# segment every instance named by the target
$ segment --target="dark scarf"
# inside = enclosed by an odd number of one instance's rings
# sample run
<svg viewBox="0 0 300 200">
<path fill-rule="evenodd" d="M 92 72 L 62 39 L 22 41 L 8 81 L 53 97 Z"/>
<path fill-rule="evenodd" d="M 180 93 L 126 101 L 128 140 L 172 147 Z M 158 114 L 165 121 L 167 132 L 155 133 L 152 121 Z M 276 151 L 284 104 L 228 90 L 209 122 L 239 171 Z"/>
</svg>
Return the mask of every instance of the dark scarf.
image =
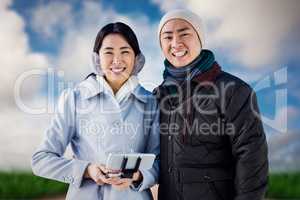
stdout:
<svg viewBox="0 0 300 200">
<path fill-rule="evenodd" d="M 169 84 L 181 82 L 185 80 L 190 80 L 201 73 L 205 72 L 206 71 L 212 67 L 215 60 L 214 53 L 209 50 L 203 49 L 197 58 L 189 64 L 185 66 L 178 68 L 174 67 L 167 59 L 164 61 L 165 69 L 163 75 L 164 81 L 164 85 L 169 85 Z"/>
</svg>

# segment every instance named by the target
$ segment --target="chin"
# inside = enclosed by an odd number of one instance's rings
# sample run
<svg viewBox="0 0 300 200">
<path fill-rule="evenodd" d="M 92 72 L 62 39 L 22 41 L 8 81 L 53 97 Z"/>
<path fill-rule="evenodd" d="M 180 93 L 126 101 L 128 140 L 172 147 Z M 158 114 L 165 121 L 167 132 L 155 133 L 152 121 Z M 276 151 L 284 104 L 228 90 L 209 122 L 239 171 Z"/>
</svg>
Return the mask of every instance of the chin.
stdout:
<svg viewBox="0 0 300 200">
<path fill-rule="evenodd" d="M 115 75 L 116 74 L 111 75 L 111 79 L 116 80 L 123 81 L 128 79 L 130 77 L 125 73 L 121 73 L 123 74 Z"/>
<path fill-rule="evenodd" d="M 178 61 L 180 62 L 177 61 L 173 63 L 172 63 L 174 67 L 178 68 L 183 67 L 189 64 L 189 62 L 185 61 Z"/>
<path fill-rule="evenodd" d="M 106 79 L 109 81 L 107 82 L 111 82 L 110 83 L 119 85 L 120 83 L 121 85 L 127 80 L 119 77 L 110 77 Z"/>
<path fill-rule="evenodd" d="M 169 61 L 173 66 L 177 68 L 186 66 L 187 65 L 192 62 L 190 60 L 190 58 L 185 58 L 180 60 L 178 59 L 168 59 Z"/>
</svg>

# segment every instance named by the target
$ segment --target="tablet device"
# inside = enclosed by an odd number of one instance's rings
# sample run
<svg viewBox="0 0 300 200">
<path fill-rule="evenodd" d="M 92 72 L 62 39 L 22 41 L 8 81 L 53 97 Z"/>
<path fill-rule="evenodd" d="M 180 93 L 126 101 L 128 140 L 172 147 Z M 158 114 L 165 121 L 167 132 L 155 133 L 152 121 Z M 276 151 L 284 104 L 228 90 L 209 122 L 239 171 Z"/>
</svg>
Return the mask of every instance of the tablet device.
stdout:
<svg viewBox="0 0 300 200">
<path fill-rule="evenodd" d="M 156 156 L 154 155 L 156 154 L 140 153 L 130 153 L 126 154 L 120 153 L 110 153 L 108 156 L 106 163 L 106 168 L 108 168 L 114 170 L 121 170 L 124 158 L 125 159 L 127 159 L 126 168 L 124 169 L 131 169 L 135 168 L 137 162 L 140 158 L 140 164 L 138 169 L 142 169 L 144 170 L 151 169 L 153 165 Z"/>
</svg>

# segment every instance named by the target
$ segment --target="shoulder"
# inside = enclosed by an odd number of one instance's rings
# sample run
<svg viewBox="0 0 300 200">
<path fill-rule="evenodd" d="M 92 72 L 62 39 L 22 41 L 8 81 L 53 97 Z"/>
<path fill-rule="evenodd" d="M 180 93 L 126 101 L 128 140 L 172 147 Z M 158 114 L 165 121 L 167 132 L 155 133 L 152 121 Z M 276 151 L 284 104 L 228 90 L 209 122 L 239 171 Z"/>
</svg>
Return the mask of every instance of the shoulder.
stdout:
<svg viewBox="0 0 300 200">
<path fill-rule="evenodd" d="M 86 79 L 76 84 L 72 89 L 77 100 L 85 100 L 94 96 L 95 96 L 102 91 L 103 91 L 103 88 L 99 83 L 94 76 L 88 76 Z"/>
<path fill-rule="evenodd" d="M 143 87 L 142 85 L 138 85 L 134 92 L 135 96 L 138 92 L 138 99 L 140 99 L 145 105 L 145 109 L 149 111 L 150 110 L 156 110 L 157 108 L 158 107 L 156 98 L 154 94 L 148 90 Z"/>
<path fill-rule="evenodd" d="M 61 91 L 59 95 L 58 102 L 58 103 L 62 103 L 65 102 L 64 104 L 67 102 L 77 101 L 86 97 L 88 97 L 88 95 L 91 95 L 92 91 L 96 90 L 95 89 L 95 85 L 91 79 L 92 78 L 88 78 L 78 83 L 71 87 L 66 88 Z"/>
<path fill-rule="evenodd" d="M 135 90 L 136 94 L 137 92 L 140 98 L 143 98 L 144 103 L 151 104 L 155 103 L 156 100 L 154 95 L 153 94 L 153 93 L 146 89 L 141 85 L 139 84 Z"/>
<path fill-rule="evenodd" d="M 223 71 L 222 71 L 216 80 L 216 84 L 218 87 L 219 89 L 220 87 L 223 89 L 232 90 L 232 92 L 241 91 L 248 93 L 252 93 L 253 92 L 253 88 L 247 83 L 243 80 L 238 77 L 233 75 L 233 74 Z"/>
<path fill-rule="evenodd" d="M 140 92 L 139 93 L 146 96 L 147 97 L 153 96 L 152 95 L 152 93 L 143 86 L 140 84 L 139 83 L 136 89 Z"/>
</svg>

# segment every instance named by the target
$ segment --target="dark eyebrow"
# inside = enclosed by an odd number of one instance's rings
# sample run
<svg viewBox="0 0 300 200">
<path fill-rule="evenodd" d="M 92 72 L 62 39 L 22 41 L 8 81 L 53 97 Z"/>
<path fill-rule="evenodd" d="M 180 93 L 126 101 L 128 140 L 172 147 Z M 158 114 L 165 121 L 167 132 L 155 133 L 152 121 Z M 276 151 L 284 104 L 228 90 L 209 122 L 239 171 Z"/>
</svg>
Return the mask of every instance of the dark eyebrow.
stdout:
<svg viewBox="0 0 300 200">
<path fill-rule="evenodd" d="M 105 47 L 104 50 L 113 50 L 113 48 L 111 47 Z"/>
<path fill-rule="evenodd" d="M 170 31 L 166 31 L 161 34 L 172 34 L 174 32 Z"/>
<path fill-rule="evenodd" d="M 126 46 L 120 48 L 121 50 L 126 49 L 130 49 L 130 47 Z"/>
<path fill-rule="evenodd" d="M 177 32 L 179 33 L 190 29 L 191 28 L 185 27 L 184 28 L 178 29 Z"/>
<path fill-rule="evenodd" d="M 175 31 L 179 33 L 187 30 L 190 30 L 190 28 L 186 27 L 182 28 Z M 171 34 L 174 32 L 170 31 L 166 31 L 161 34 Z"/>
</svg>

